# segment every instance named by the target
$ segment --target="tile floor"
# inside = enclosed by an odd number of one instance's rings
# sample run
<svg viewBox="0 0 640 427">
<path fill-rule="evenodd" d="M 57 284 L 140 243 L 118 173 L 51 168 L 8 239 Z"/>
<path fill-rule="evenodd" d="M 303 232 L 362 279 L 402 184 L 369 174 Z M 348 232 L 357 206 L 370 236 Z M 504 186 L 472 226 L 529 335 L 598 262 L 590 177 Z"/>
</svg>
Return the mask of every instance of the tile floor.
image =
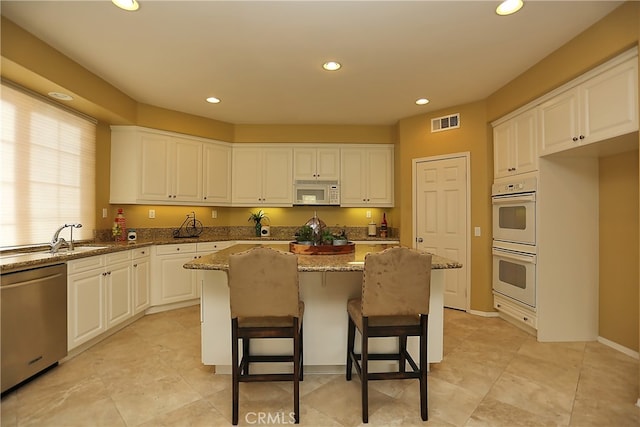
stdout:
<svg viewBox="0 0 640 427">
<path fill-rule="evenodd" d="M 598 343 L 538 343 L 534 338 L 498 318 L 483 318 L 452 310 L 445 310 L 445 356 L 442 364 L 434 364 L 429 375 L 429 425 L 448 426 L 530 426 L 538 425 L 573 426 L 640 426 L 640 408 L 635 406 L 638 395 L 638 361 Z M 6 396 L 0 405 L 2 426 L 228 426 L 231 418 L 230 379 L 228 375 L 213 375 L 211 368 L 200 364 L 199 307 L 191 307 L 147 316 L 104 341 Z M 361 424 L 359 380 L 345 382 L 343 375 L 308 375 L 301 385 L 301 426 L 356 426 Z M 369 426 L 404 426 L 421 425 L 417 381 L 376 381 L 371 385 Z M 243 383 L 241 387 L 240 425 L 289 425 L 291 421 L 288 415 L 292 407 L 290 383 Z"/>
</svg>

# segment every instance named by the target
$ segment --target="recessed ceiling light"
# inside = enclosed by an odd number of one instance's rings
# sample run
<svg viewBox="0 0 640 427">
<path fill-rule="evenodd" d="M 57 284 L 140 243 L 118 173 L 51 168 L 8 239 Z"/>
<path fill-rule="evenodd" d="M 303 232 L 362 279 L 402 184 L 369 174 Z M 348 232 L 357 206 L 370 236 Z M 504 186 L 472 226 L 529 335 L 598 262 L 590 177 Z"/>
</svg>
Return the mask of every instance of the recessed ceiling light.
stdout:
<svg viewBox="0 0 640 427">
<path fill-rule="evenodd" d="M 429 100 L 425 98 L 420 98 L 415 101 L 415 103 L 418 105 L 424 105 L 430 102 L 429 101 Z"/>
<path fill-rule="evenodd" d="M 70 101 L 73 100 L 73 97 L 67 94 L 58 92 L 49 92 L 48 95 L 53 98 L 60 100 L 66 101 Z"/>
<path fill-rule="evenodd" d="M 523 0 L 504 0 L 496 9 L 496 13 L 501 16 L 513 14 L 519 10 L 523 7 Z"/>
<path fill-rule="evenodd" d="M 218 98 L 214 97 L 209 97 L 205 99 L 207 100 L 206 101 L 210 103 L 215 104 L 219 103 L 222 101 Z"/>
<path fill-rule="evenodd" d="M 324 63 L 322 67 L 326 70 L 329 71 L 335 71 L 341 68 L 341 64 L 337 62 L 333 61 L 329 61 L 325 63 Z"/>
<path fill-rule="evenodd" d="M 139 9 L 139 5 L 137 1 L 135 0 L 112 0 L 112 3 L 116 5 L 118 7 L 124 10 L 129 11 L 135 11 Z"/>
</svg>

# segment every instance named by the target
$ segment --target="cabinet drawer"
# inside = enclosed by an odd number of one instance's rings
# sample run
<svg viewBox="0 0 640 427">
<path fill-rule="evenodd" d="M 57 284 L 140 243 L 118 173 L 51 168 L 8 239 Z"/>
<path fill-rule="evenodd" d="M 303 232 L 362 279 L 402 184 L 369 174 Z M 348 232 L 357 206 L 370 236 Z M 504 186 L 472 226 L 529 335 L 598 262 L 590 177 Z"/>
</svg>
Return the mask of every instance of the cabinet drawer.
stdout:
<svg viewBox="0 0 640 427">
<path fill-rule="evenodd" d="M 106 263 L 107 265 L 111 265 L 116 263 L 123 262 L 127 261 L 131 259 L 131 256 L 130 251 L 119 251 L 121 252 L 110 253 L 105 255 L 106 259 Z"/>
<path fill-rule="evenodd" d="M 67 262 L 67 271 L 68 275 L 87 271 L 104 267 L 106 263 L 105 255 L 99 255 L 95 256 L 73 260 Z"/>
<path fill-rule="evenodd" d="M 191 243 L 189 244 L 162 245 L 156 247 L 156 255 L 169 255 L 187 253 L 196 252 L 197 248 L 197 243 Z"/>
<path fill-rule="evenodd" d="M 151 248 L 149 247 L 143 247 L 141 248 L 137 248 L 133 249 L 129 252 L 131 252 L 132 259 L 137 259 L 147 257 L 149 257 Z"/>
<path fill-rule="evenodd" d="M 204 254 L 218 251 L 226 248 L 230 246 L 230 243 L 225 241 L 226 242 L 207 242 L 197 243 L 197 251 Z"/>
<path fill-rule="evenodd" d="M 494 308 L 499 311 L 535 329 L 537 329 L 537 317 L 536 312 L 521 306 L 500 295 L 494 294 Z"/>
</svg>

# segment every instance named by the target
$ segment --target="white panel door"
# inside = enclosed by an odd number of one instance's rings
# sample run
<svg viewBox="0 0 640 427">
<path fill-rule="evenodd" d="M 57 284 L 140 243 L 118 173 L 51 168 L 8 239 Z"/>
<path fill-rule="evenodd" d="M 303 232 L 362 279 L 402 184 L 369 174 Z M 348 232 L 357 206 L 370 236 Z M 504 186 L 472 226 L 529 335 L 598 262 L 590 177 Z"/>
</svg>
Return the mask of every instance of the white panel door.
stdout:
<svg viewBox="0 0 640 427">
<path fill-rule="evenodd" d="M 468 306 L 467 297 L 468 293 L 467 230 L 468 225 L 467 212 L 467 157 L 454 157 L 442 159 L 420 161 L 416 163 L 415 175 L 416 207 L 415 217 L 416 225 L 416 248 L 458 261 L 464 266 L 460 269 L 446 270 L 445 275 L 444 306 L 466 310 Z"/>
</svg>

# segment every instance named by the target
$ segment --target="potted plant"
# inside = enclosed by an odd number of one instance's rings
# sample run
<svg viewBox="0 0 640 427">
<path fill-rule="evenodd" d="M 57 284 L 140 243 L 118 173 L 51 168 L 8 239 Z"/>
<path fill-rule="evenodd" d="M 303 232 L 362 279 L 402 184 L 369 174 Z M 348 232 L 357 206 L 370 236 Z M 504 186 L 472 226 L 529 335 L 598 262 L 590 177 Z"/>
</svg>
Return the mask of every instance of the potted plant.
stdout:
<svg viewBox="0 0 640 427">
<path fill-rule="evenodd" d="M 327 230 L 324 230 L 321 236 L 321 244 L 326 245 L 333 245 L 334 240 L 334 236 L 329 229 L 325 229 Z"/>
<path fill-rule="evenodd" d="M 304 225 L 298 229 L 298 230 L 295 234 L 296 241 L 300 244 L 313 245 L 313 229 L 308 225 Z"/>
<path fill-rule="evenodd" d="M 255 234 L 256 238 L 261 236 L 261 232 L 262 226 L 261 222 L 266 219 L 267 220 L 269 219 L 266 215 L 263 210 L 260 210 L 256 213 L 251 212 L 250 216 L 247 221 L 254 221 L 255 225 Z"/>
<path fill-rule="evenodd" d="M 333 245 L 340 246 L 349 244 L 348 243 L 348 239 L 344 230 L 341 230 L 340 233 L 334 233 L 333 236 Z"/>
</svg>

